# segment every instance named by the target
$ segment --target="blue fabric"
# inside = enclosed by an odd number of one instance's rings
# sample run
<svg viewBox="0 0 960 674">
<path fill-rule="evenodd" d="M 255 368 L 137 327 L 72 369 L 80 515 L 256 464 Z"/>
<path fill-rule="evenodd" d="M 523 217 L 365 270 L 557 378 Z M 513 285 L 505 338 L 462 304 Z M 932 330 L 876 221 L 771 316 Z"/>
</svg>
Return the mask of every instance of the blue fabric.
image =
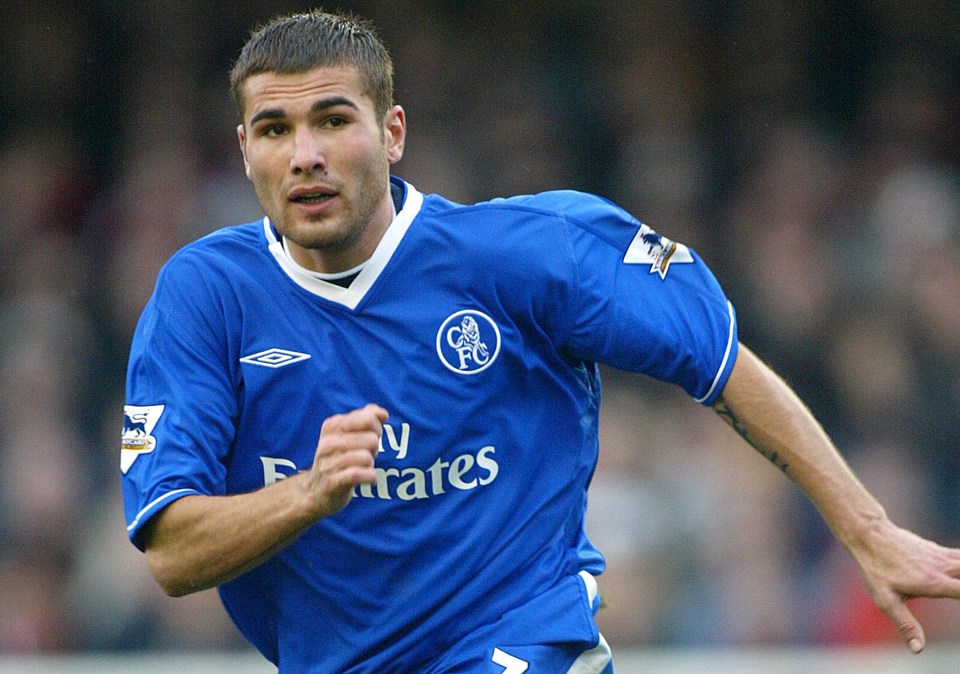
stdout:
<svg viewBox="0 0 960 674">
<path fill-rule="evenodd" d="M 597 421 L 601 393 L 596 363 L 603 362 L 680 385 L 694 398 L 708 405 L 719 393 L 736 357 L 735 317 L 716 281 L 696 254 L 654 233 L 602 198 L 564 191 L 462 206 L 393 179 L 407 199 L 378 253 L 347 291 L 289 270 L 268 221 L 219 230 L 179 251 L 161 271 L 153 297 L 144 310 L 129 355 L 122 483 L 130 539 L 142 548 L 143 525 L 156 513 L 184 494 L 226 495 L 260 488 L 311 466 L 322 420 L 375 401 L 390 412 L 377 461 L 379 484 L 358 488 L 345 510 L 312 526 L 299 539 L 263 564 L 220 588 L 222 600 L 241 632 L 283 672 L 414 672 L 469 638 L 486 635 L 491 647 L 509 644 L 514 630 L 533 657 L 564 657 L 597 644 L 594 620 L 561 589 L 582 569 L 599 575 L 604 559 L 582 530 L 588 486 L 598 458 Z M 552 607 L 549 619 L 503 622 L 502 617 L 541 598 Z M 539 644 L 566 643 L 535 656 Z"/>
</svg>

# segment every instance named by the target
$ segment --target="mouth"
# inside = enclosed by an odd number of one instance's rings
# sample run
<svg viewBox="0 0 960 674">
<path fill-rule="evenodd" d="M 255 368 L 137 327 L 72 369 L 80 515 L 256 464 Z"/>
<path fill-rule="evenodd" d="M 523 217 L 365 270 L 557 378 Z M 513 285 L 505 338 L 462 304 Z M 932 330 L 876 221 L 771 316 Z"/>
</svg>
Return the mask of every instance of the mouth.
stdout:
<svg viewBox="0 0 960 674">
<path fill-rule="evenodd" d="M 326 188 L 299 188 L 289 193 L 288 198 L 291 202 L 299 204 L 308 205 L 322 204 L 334 198 L 336 193 Z"/>
</svg>

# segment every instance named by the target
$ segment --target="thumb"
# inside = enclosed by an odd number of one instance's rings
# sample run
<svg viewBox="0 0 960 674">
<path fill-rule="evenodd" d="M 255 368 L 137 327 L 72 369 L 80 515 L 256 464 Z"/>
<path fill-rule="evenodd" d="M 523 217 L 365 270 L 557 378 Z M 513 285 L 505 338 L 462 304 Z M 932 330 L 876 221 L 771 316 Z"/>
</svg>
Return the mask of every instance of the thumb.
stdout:
<svg viewBox="0 0 960 674">
<path fill-rule="evenodd" d="M 889 616 L 895 624 L 902 638 L 906 643 L 912 652 L 916 654 L 922 651 L 925 645 L 925 638 L 924 631 L 920 623 L 907 606 L 903 598 L 897 597 L 894 603 L 887 612 Z"/>
<path fill-rule="evenodd" d="M 389 414 L 386 409 L 374 403 L 367 403 L 364 408 L 365 409 L 372 411 L 381 424 L 385 422 L 389 418 Z"/>
</svg>

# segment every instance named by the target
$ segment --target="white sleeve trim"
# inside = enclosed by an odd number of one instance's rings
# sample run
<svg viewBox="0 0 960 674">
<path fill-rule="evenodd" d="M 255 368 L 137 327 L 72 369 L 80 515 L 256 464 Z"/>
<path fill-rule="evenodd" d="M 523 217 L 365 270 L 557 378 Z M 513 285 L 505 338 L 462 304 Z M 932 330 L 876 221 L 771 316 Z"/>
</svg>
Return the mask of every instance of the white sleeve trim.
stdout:
<svg viewBox="0 0 960 674">
<path fill-rule="evenodd" d="M 139 526 L 142 519 L 159 509 L 160 506 L 183 496 L 190 494 L 198 494 L 202 493 L 194 489 L 178 489 L 167 493 L 155 499 L 142 509 L 138 513 L 134 519 L 127 527 L 128 534 L 132 534 Z"/>
<path fill-rule="evenodd" d="M 728 300 L 727 305 L 729 319 L 730 321 L 727 346 L 719 369 L 707 393 L 699 398 L 695 398 L 696 402 L 701 403 L 710 398 L 719 384 L 722 376 L 726 369 L 729 358 L 733 349 L 733 343 L 735 331 L 735 322 L 732 304 Z"/>
</svg>

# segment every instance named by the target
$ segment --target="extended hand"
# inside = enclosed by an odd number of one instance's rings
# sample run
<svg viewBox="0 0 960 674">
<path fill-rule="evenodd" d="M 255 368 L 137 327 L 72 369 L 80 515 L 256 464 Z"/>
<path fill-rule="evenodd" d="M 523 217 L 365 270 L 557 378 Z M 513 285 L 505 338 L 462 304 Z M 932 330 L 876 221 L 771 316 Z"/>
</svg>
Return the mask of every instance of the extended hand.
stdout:
<svg viewBox="0 0 960 674">
<path fill-rule="evenodd" d="M 871 535 L 861 550 L 850 550 L 860 565 L 864 580 L 876 603 L 895 623 L 903 639 L 915 654 L 926 646 L 923 628 L 904 602 L 915 597 L 960 598 L 960 549 L 947 548 L 894 525 L 888 521 Z"/>
</svg>

